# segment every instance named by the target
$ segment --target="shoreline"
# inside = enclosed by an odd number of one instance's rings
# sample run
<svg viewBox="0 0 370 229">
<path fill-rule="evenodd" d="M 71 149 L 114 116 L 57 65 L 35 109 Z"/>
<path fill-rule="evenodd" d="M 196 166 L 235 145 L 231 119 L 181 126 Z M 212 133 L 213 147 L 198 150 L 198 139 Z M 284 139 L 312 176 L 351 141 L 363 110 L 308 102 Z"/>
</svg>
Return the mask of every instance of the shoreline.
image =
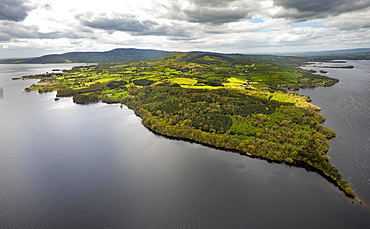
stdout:
<svg viewBox="0 0 370 229">
<path fill-rule="evenodd" d="M 210 141 L 203 137 L 199 139 L 192 135 L 188 134 L 196 130 L 201 133 L 213 133 L 196 129 L 181 129 L 177 126 L 166 127 L 165 125 L 159 124 L 157 119 L 152 123 L 148 123 L 150 117 L 145 114 L 140 115 L 142 112 L 140 107 L 135 106 L 135 110 L 130 104 L 129 108 L 134 111 L 135 115 L 139 116 L 142 120 L 141 124 L 152 132 L 170 139 L 182 140 L 207 146 L 213 148 L 227 151 L 236 152 L 243 155 L 267 161 L 271 163 L 277 163 L 279 164 L 284 163 L 291 166 L 302 167 L 312 171 L 316 171 L 330 182 L 333 183 L 349 197 L 356 199 L 361 203 L 363 201 L 359 200 L 347 182 L 343 180 L 337 169 L 328 162 L 328 159 L 319 158 L 323 159 L 320 162 L 309 159 L 305 156 L 301 156 L 295 159 L 288 156 L 285 161 L 277 156 L 278 157 L 267 157 L 263 154 L 245 149 L 243 149 L 228 143 L 234 141 L 240 141 L 234 135 L 226 134 L 222 136 L 221 143 Z M 186 134 L 179 134 L 176 130 L 183 130 L 190 131 Z M 323 83 L 319 85 L 331 86 L 339 80 L 334 80 L 331 85 Z M 161 125 L 165 128 L 170 128 L 165 130 L 158 129 L 156 125 Z M 324 144 L 324 150 L 322 150 L 322 156 L 327 151 Z M 39 89 L 39 93 L 48 92 L 41 89 Z M 34 85 L 42 88 L 46 85 Z M 263 152 L 268 152 L 275 153 L 275 151 L 265 151 Z M 94 90 L 88 91 L 88 92 L 93 94 Z M 310 86 L 317 87 L 315 83 Z M 244 147 L 250 146 L 248 142 Z M 305 88 L 301 85 L 297 86 L 301 88 Z M 54 90 L 56 88 L 50 88 L 50 90 Z M 312 141 L 317 141 L 314 137 Z M 302 160 L 306 160 L 308 162 L 303 162 Z M 302 153 L 306 151 L 298 151 Z M 289 124 L 284 123 L 280 125 Z M 268 142 L 261 142 L 264 144 Z M 149 112 L 150 116 L 153 115 Z M 99 85 L 97 83 L 93 85 Z M 308 104 L 312 105 L 314 104 L 310 103 Z M 171 130 L 171 133 L 167 130 Z M 327 136 L 326 139 L 330 139 Z M 143 109 L 144 111 L 148 110 Z M 124 103 L 121 99 L 122 103 Z"/>
<path fill-rule="evenodd" d="M 204 146 L 219 150 L 228 151 L 228 152 L 237 153 L 243 156 L 246 156 L 255 159 L 263 160 L 269 162 L 267 163 L 283 164 L 300 168 L 304 168 L 307 172 L 315 172 L 322 176 L 326 180 L 333 184 L 348 197 L 358 202 L 359 204 L 363 205 L 363 201 L 356 196 L 357 195 L 352 195 L 346 192 L 343 187 L 340 186 L 333 178 L 328 175 L 323 171 L 303 161 L 298 160 L 290 163 L 283 161 L 269 159 L 264 157 L 247 153 L 237 149 L 222 147 L 220 147 L 202 142 L 197 141 L 193 139 L 184 137 L 176 137 L 163 134 L 156 131 L 144 124 L 143 119 L 136 111 L 125 104 L 122 104 L 133 111 L 135 115 L 141 119 L 141 124 L 147 129 L 156 135 L 164 137 L 173 140 L 183 141 L 191 143 L 199 144 Z M 338 181 L 344 181 L 343 179 Z"/>
</svg>

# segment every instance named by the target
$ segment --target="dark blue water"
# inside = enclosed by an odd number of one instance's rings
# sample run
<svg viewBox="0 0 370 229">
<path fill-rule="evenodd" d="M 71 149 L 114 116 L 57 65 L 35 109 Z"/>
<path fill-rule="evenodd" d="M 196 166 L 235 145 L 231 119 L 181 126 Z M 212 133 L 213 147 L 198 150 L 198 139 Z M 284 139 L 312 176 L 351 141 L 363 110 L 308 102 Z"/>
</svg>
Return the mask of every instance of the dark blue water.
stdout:
<svg viewBox="0 0 370 229">
<path fill-rule="evenodd" d="M 56 68 L 64 68 L 58 65 L 0 65 L 0 85 L 3 89 L 4 95 L 0 103 L 0 228 L 208 228 L 367 228 L 370 224 L 370 212 L 365 206 L 354 203 L 333 185 L 317 174 L 306 170 L 249 158 L 238 154 L 213 149 L 196 144 L 167 139 L 156 135 L 144 128 L 131 110 L 115 105 L 98 104 L 88 105 L 75 105 L 70 98 L 54 101 L 55 93 L 41 94 L 36 92 L 22 93 L 24 88 L 38 81 L 32 80 L 11 81 L 12 77 L 44 72 Z M 364 178 L 357 173 L 347 173 L 353 167 L 346 167 L 347 160 L 357 160 L 353 157 L 342 157 L 340 153 L 330 151 L 330 156 L 342 174 L 349 178 L 357 190 L 361 191 L 355 180 Z M 370 199 L 368 192 L 359 192 L 363 196 Z M 367 166 L 358 158 L 360 166 Z"/>
<path fill-rule="evenodd" d="M 327 119 L 324 125 L 336 131 L 338 136 L 330 142 L 330 148 L 328 154 L 331 158 L 331 163 L 337 167 L 345 178 L 353 187 L 359 196 L 370 205 L 370 107 L 370 61 L 362 60 L 364 61 L 348 61 L 344 64 L 336 63 L 329 63 L 317 64 L 310 68 L 318 71 L 322 70 L 321 66 L 344 66 L 351 65 L 355 67 L 354 69 L 346 69 L 324 68 L 328 72 L 328 76 L 336 78 L 341 81 L 330 88 L 320 88 L 300 90 L 300 93 L 309 96 L 313 99 L 313 103 L 323 108 L 321 112 Z"/>
</svg>

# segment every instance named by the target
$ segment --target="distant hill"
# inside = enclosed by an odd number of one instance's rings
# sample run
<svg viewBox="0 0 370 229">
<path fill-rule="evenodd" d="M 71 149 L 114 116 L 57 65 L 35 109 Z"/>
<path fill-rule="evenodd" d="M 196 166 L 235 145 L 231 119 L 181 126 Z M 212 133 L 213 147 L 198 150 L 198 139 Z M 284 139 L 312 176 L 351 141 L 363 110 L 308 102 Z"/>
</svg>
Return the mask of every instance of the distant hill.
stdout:
<svg viewBox="0 0 370 229">
<path fill-rule="evenodd" d="M 358 49 L 354 49 L 336 50 L 327 51 L 309 52 L 298 53 L 298 56 L 310 59 L 310 60 L 317 61 L 338 60 L 338 59 L 349 60 L 369 60 L 370 58 L 370 48 L 362 48 Z"/>
<path fill-rule="evenodd" d="M 130 48 L 128 49 L 120 48 L 109 51 L 103 52 L 72 52 L 61 54 L 55 54 L 47 55 L 39 57 L 22 59 L 10 59 L 0 60 L 0 64 L 34 64 L 57 63 L 110 63 L 115 62 L 138 61 L 148 59 L 158 58 L 167 55 L 171 53 L 166 51 L 143 49 L 136 49 Z"/>
<path fill-rule="evenodd" d="M 14 59 L 0 59 L 0 64 L 34 64 L 57 63 L 110 63 L 119 62 L 138 61 L 163 57 L 176 52 L 171 52 L 147 49 L 119 48 L 110 51 L 102 52 L 70 52 L 62 54 L 52 54 L 34 58 Z M 212 56 L 217 59 L 232 60 L 238 60 L 241 55 L 243 59 L 248 58 L 252 60 L 256 58 L 263 58 L 267 60 L 272 59 L 283 62 L 287 60 L 299 62 L 310 61 L 326 61 L 343 59 L 344 60 L 370 60 L 370 48 L 363 48 L 361 49 L 351 49 L 327 51 L 309 52 L 295 53 L 276 55 L 250 55 L 230 54 L 226 54 L 207 52 L 189 52 L 185 55 L 181 56 L 182 61 L 188 62 L 200 60 L 205 56 Z"/>
</svg>

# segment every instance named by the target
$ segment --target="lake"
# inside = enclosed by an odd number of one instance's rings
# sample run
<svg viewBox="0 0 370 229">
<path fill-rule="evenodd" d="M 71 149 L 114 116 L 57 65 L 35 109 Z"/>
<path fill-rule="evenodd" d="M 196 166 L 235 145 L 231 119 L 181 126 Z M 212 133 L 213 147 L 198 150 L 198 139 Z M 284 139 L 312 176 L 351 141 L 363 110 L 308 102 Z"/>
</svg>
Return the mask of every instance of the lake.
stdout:
<svg viewBox="0 0 370 229">
<path fill-rule="evenodd" d="M 341 81 L 332 87 L 325 88 L 305 89 L 301 89 L 299 93 L 310 96 L 313 100 L 313 103 L 323 108 L 321 112 L 327 119 L 324 125 L 336 131 L 338 136 L 330 141 L 330 148 L 328 154 L 331 158 L 331 163 L 340 170 L 345 179 L 353 186 L 358 195 L 369 204 L 370 202 L 370 105 L 370 61 L 362 60 L 364 61 L 347 61 L 347 63 L 325 63 L 321 64 L 317 63 L 309 68 L 318 71 L 322 70 L 321 66 L 330 66 L 334 67 L 351 65 L 355 67 L 354 69 L 344 69 L 332 68 L 326 69 L 329 77 L 334 77 Z"/>
<path fill-rule="evenodd" d="M 12 78 L 59 69 L 70 68 L 77 64 L 22 65 L 0 65 L 0 87 L 4 90 L 0 103 L 0 228 L 223 228 L 366 228 L 370 223 L 370 212 L 368 207 L 355 203 L 332 184 L 316 173 L 282 164 L 276 164 L 187 142 L 168 139 L 154 134 L 141 125 L 141 121 L 129 108 L 99 103 L 90 105 L 75 105 L 69 97 L 54 102 L 55 93 L 40 94 L 36 92 L 24 93 L 23 89 L 38 80 L 12 80 Z M 314 103 L 323 108 L 322 113 L 327 119 L 325 125 L 337 131 L 338 137 L 330 141 L 330 160 L 353 186 L 359 196 L 370 203 L 369 174 L 369 127 L 368 106 L 369 62 L 350 62 L 356 69 L 329 69 L 329 75 L 341 79 L 340 83 L 330 88 L 304 89 L 300 93 L 310 95 Z M 358 107 L 352 109 L 350 103 Z"/>
</svg>

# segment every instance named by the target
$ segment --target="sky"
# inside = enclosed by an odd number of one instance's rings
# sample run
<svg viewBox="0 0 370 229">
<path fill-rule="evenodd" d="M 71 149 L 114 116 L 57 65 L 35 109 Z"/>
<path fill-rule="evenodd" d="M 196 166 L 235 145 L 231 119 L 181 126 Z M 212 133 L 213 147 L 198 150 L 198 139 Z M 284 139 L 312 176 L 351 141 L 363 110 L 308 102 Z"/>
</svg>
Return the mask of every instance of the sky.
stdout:
<svg viewBox="0 0 370 229">
<path fill-rule="evenodd" d="M 0 58 L 20 58 L 79 51 L 106 51 L 118 48 L 134 48 L 173 51 L 208 51 L 226 53 L 268 53 L 314 51 L 360 48 L 370 48 L 370 0 L 223 0 L 88 0 L 0 0 Z"/>
</svg>

